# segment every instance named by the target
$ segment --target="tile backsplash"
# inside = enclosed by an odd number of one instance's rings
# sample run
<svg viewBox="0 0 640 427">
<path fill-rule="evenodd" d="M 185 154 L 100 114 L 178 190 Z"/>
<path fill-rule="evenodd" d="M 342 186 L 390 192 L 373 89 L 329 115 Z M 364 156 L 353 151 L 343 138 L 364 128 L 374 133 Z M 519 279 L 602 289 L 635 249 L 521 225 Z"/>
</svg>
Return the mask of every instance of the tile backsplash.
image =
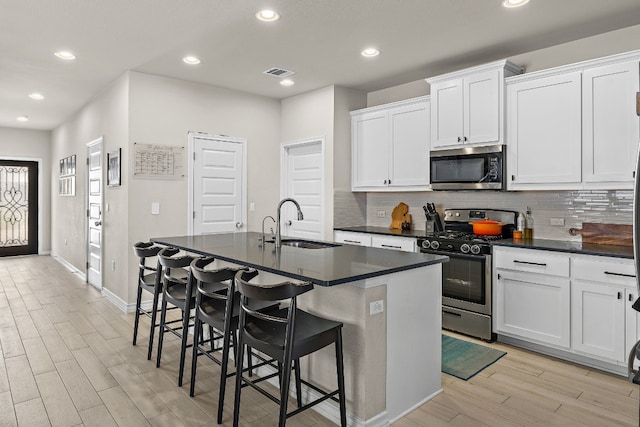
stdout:
<svg viewBox="0 0 640 427">
<path fill-rule="evenodd" d="M 534 237 L 547 239 L 580 241 L 581 236 L 570 236 L 569 228 L 582 228 L 582 222 L 625 224 L 632 224 L 633 192 L 629 190 L 591 191 L 582 190 L 578 191 L 532 191 L 510 192 L 479 191 L 382 193 L 352 193 L 345 191 L 334 193 L 334 227 L 365 225 L 387 227 L 391 221 L 391 212 L 398 203 L 403 202 L 407 204 L 413 221 L 412 227 L 418 230 L 426 228 L 422 206 L 429 202 L 434 202 L 441 215 L 445 208 L 484 208 L 505 209 L 525 212 L 527 206 L 531 207 L 534 220 Z M 564 226 L 551 225 L 551 219 L 564 219 Z M 379 218 L 377 211 L 385 211 L 385 218 Z"/>
</svg>

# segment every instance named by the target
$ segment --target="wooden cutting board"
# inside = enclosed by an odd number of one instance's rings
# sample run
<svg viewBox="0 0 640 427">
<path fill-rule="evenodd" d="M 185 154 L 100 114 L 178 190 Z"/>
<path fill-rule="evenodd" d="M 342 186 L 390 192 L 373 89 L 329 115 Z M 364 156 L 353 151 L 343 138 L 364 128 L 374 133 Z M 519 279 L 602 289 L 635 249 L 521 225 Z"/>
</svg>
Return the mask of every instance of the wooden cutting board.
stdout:
<svg viewBox="0 0 640 427">
<path fill-rule="evenodd" d="M 409 208 L 407 204 L 400 202 L 393 210 L 391 215 L 392 221 L 390 227 L 392 229 L 402 229 L 402 224 L 405 220 L 405 215 L 407 215 Z"/>
<path fill-rule="evenodd" d="M 603 244 L 625 246 L 633 246 L 633 230 L 632 225 L 621 224 L 589 223 L 585 221 L 582 225 L 582 229 L 571 228 L 568 232 L 572 235 L 582 235 L 582 243 L 588 243 Z"/>
</svg>

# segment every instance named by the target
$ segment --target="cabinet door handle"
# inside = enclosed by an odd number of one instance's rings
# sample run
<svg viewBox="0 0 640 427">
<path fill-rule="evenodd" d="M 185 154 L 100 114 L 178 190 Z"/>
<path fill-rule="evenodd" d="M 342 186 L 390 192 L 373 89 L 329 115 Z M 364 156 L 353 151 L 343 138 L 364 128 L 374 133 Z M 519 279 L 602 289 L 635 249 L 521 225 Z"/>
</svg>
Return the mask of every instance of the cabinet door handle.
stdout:
<svg viewBox="0 0 640 427">
<path fill-rule="evenodd" d="M 628 299 L 631 303 L 632 302 L 634 301 L 634 297 L 633 294 L 629 294 Z"/>
<path fill-rule="evenodd" d="M 515 181 L 515 175 L 511 175 L 511 180 L 514 181 Z"/>
<path fill-rule="evenodd" d="M 361 241 L 357 241 L 353 240 L 344 239 L 344 242 L 347 243 L 352 243 L 359 244 L 363 243 Z"/>
<path fill-rule="evenodd" d="M 465 135 L 463 138 L 464 143 L 465 141 L 466 143 L 468 139 Z"/>
<path fill-rule="evenodd" d="M 617 272 L 604 271 L 604 274 L 607 275 L 617 276 L 622 277 L 635 278 L 636 276 L 631 274 L 615 273 Z"/>
<path fill-rule="evenodd" d="M 397 246 L 391 245 L 381 244 L 381 247 L 388 248 L 399 249 L 403 248 L 401 246 Z"/>
<path fill-rule="evenodd" d="M 457 142 L 461 142 L 461 137 L 457 137 Z"/>
<path fill-rule="evenodd" d="M 622 294 L 621 292 L 617 292 L 617 298 L 618 300 L 622 299 Z"/>
<path fill-rule="evenodd" d="M 387 184 L 387 180 L 385 178 L 384 182 L 385 186 Z"/>
<path fill-rule="evenodd" d="M 529 265 L 540 266 L 546 267 L 547 263 L 543 263 L 529 262 L 525 261 L 515 260 L 512 262 L 516 263 Z"/>
<path fill-rule="evenodd" d="M 389 178 L 388 183 L 390 185 L 391 185 L 391 181 Z"/>
</svg>

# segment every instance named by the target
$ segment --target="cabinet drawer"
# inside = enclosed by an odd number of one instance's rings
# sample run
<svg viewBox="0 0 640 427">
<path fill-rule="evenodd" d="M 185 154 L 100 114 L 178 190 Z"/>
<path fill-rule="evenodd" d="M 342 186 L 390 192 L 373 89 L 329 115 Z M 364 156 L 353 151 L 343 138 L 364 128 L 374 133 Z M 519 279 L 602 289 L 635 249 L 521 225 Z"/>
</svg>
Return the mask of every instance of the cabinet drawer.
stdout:
<svg viewBox="0 0 640 427">
<path fill-rule="evenodd" d="M 388 236 L 378 235 L 373 235 L 371 245 L 374 247 L 404 251 L 411 252 L 415 252 L 416 244 L 416 239 L 405 237 Z"/>
<path fill-rule="evenodd" d="M 607 257 L 574 255 L 572 258 L 572 278 L 595 282 L 614 284 L 623 284 L 636 285 L 636 274 L 633 260 Z"/>
<path fill-rule="evenodd" d="M 570 258 L 568 254 L 558 252 L 529 249 L 494 247 L 494 262 L 495 268 L 514 270 L 526 272 L 530 272 L 563 277 L 569 277 L 570 273 Z"/>
<path fill-rule="evenodd" d="M 343 231 L 334 231 L 334 241 L 338 243 L 342 243 L 355 245 L 366 246 L 371 246 L 371 235 L 366 233 L 353 232 Z"/>
</svg>

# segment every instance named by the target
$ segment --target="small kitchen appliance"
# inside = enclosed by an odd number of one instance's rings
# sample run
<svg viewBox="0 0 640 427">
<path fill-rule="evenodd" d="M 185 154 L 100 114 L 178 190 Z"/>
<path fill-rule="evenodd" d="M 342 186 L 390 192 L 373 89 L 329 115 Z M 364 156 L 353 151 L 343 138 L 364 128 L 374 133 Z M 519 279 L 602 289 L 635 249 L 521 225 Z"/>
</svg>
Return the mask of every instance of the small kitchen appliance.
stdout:
<svg viewBox="0 0 640 427">
<path fill-rule="evenodd" d="M 505 158 L 505 149 L 503 145 L 481 147 L 467 147 L 457 149 L 430 151 L 430 185 L 433 190 L 503 190 L 505 186 L 504 176 L 506 163 Z"/>
<path fill-rule="evenodd" d="M 444 211 L 443 231 L 431 233 L 419 238 L 417 242 L 421 252 L 445 255 L 450 258 L 450 262 L 442 264 L 442 281 L 443 295 L 442 324 L 444 328 L 489 341 L 495 340 L 495 336 L 492 332 L 492 252 L 491 243 L 506 238 L 511 238 L 516 226 L 517 211 L 478 209 L 448 209 Z M 496 221 L 502 224 L 502 234 L 477 235 L 473 233 L 473 222 L 484 220 Z"/>
</svg>

